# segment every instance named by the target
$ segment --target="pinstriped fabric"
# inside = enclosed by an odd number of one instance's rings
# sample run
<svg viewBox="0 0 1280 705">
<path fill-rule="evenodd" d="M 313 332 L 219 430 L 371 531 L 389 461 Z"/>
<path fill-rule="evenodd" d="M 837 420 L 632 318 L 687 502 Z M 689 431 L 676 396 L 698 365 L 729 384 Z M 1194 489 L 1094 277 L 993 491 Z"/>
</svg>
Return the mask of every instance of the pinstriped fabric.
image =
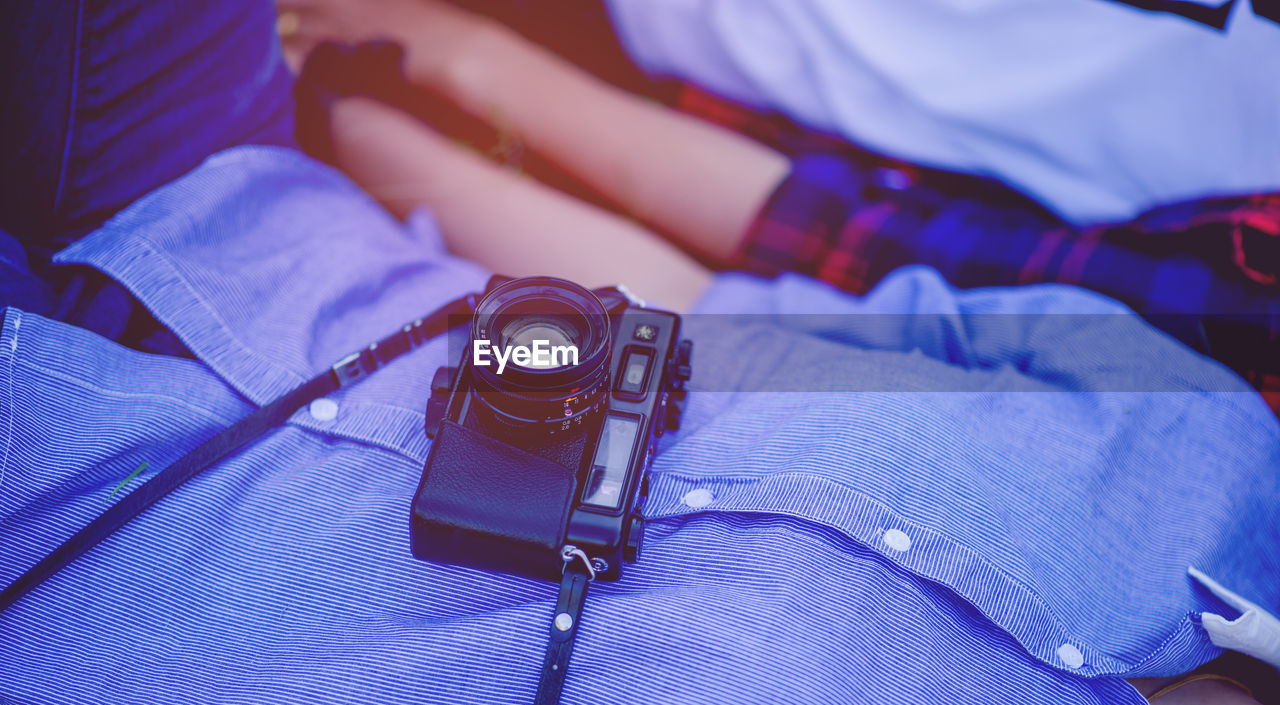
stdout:
<svg viewBox="0 0 1280 705">
<path fill-rule="evenodd" d="M 690 316 L 687 330 L 698 344 L 694 391 L 682 432 L 665 437 L 656 462 L 644 555 L 620 582 L 593 586 L 564 696 L 567 703 L 917 703 L 921 702 L 1142 703 L 1120 676 L 1186 671 L 1217 654 L 1193 615 L 1228 608 L 1186 583 L 1191 562 L 1258 604 L 1278 612 L 1280 438 L 1276 420 L 1244 383 L 1126 315 L 1093 338 L 981 327 L 973 315 L 1053 310 L 1114 314 L 1114 304 L 1067 288 L 955 293 L 928 270 L 896 274 L 863 300 L 804 281 L 722 277 L 702 304 L 703 312 L 768 312 L 757 324 L 781 345 L 746 354 L 741 329 L 728 317 Z M 421 411 L 432 371 L 448 357 L 442 338 L 335 396 L 337 418 L 313 419 L 306 410 L 155 506 L 0 617 L 0 702 L 31 703 L 519 703 L 531 700 L 555 586 L 411 559 L 407 508 L 427 450 Z M 445 299 L 482 284 L 484 273 L 442 254 L 428 222 L 402 229 L 336 174 L 282 150 L 243 148 L 219 155 L 191 175 L 143 200 L 61 257 L 101 268 L 122 282 L 193 350 L 200 362 L 139 354 L 64 325 L 9 309 L 0 332 L 0 582 L 9 580 L 122 494 L 260 401 Z M 822 380 L 881 374 L 911 392 L 750 392 L 760 375 L 812 389 Z M 929 313 L 909 329 L 820 328 L 785 313 Z M 1156 392 L 1108 392 L 1158 359 L 1178 359 Z M 1065 643 L 1082 653 L 1078 668 L 1058 656 Z M 696 489 L 707 502 L 684 501 Z"/>
</svg>

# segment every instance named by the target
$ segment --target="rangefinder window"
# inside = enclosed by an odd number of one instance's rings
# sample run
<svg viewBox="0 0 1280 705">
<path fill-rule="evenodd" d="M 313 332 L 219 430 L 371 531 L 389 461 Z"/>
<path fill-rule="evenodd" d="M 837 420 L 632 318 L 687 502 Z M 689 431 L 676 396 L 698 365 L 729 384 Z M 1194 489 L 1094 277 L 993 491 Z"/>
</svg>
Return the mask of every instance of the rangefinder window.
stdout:
<svg viewBox="0 0 1280 705">
<path fill-rule="evenodd" d="M 629 467 L 640 425 L 639 419 L 610 412 L 606 419 L 583 493 L 582 503 L 611 510 L 620 508 Z"/>
<path fill-rule="evenodd" d="M 628 346 L 625 350 L 622 362 L 620 366 L 615 384 L 615 393 L 620 397 L 633 400 L 639 400 L 644 398 L 648 385 L 654 354 L 652 349 L 633 346 Z"/>
</svg>

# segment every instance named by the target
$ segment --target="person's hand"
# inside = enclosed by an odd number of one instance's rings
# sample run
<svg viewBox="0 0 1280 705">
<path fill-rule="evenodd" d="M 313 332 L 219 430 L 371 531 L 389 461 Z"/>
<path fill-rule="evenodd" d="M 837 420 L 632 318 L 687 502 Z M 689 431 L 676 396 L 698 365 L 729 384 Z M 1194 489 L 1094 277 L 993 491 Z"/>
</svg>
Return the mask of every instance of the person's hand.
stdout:
<svg viewBox="0 0 1280 705">
<path fill-rule="evenodd" d="M 296 74 L 313 47 L 324 41 L 348 42 L 353 43 L 379 38 L 402 41 L 405 33 L 421 22 L 421 10 L 419 0 L 277 0 L 277 29 L 281 38 L 287 60 Z"/>
<path fill-rule="evenodd" d="M 421 84 L 436 83 L 459 58 L 462 47 L 493 26 L 491 21 L 439 0 L 277 0 L 278 21 L 277 26 L 289 65 L 297 74 L 311 49 L 323 41 L 354 43 L 381 39 L 395 41 L 404 47 L 411 80 Z"/>
</svg>

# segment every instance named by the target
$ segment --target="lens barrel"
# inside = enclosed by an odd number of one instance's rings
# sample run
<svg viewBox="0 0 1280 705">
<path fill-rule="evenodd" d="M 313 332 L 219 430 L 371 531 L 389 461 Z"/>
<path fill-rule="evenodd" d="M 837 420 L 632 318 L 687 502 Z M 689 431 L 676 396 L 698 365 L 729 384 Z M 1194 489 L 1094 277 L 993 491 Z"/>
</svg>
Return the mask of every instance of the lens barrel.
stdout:
<svg viewBox="0 0 1280 705">
<path fill-rule="evenodd" d="M 472 322 L 471 341 L 488 341 L 490 349 L 505 351 L 508 361 L 500 373 L 495 361 L 488 365 L 474 365 L 472 393 L 476 410 L 487 425 L 497 425 L 494 429 L 524 437 L 548 436 L 577 430 L 600 413 L 607 399 L 611 341 L 609 316 L 594 293 L 565 280 L 548 277 L 532 277 L 508 281 L 489 292 L 478 305 Z M 541 341 L 551 357 L 515 364 L 513 354 L 516 347 L 528 348 Z M 576 365 L 570 357 L 569 348 L 576 348 Z"/>
</svg>

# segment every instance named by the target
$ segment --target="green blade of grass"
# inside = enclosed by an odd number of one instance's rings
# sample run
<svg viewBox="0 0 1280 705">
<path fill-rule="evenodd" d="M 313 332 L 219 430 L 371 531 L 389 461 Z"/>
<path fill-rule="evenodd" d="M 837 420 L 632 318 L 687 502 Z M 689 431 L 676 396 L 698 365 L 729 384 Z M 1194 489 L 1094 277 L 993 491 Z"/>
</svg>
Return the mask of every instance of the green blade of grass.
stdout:
<svg viewBox="0 0 1280 705">
<path fill-rule="evenodd" d="M 149 465 L 148 461 L 143 461 L 134 471 L 120 482 L 112 491 L 109 496 L 109 499 L 113 497 L 121 489 L 132 480 L 147 469 Z"/>
</svg>

